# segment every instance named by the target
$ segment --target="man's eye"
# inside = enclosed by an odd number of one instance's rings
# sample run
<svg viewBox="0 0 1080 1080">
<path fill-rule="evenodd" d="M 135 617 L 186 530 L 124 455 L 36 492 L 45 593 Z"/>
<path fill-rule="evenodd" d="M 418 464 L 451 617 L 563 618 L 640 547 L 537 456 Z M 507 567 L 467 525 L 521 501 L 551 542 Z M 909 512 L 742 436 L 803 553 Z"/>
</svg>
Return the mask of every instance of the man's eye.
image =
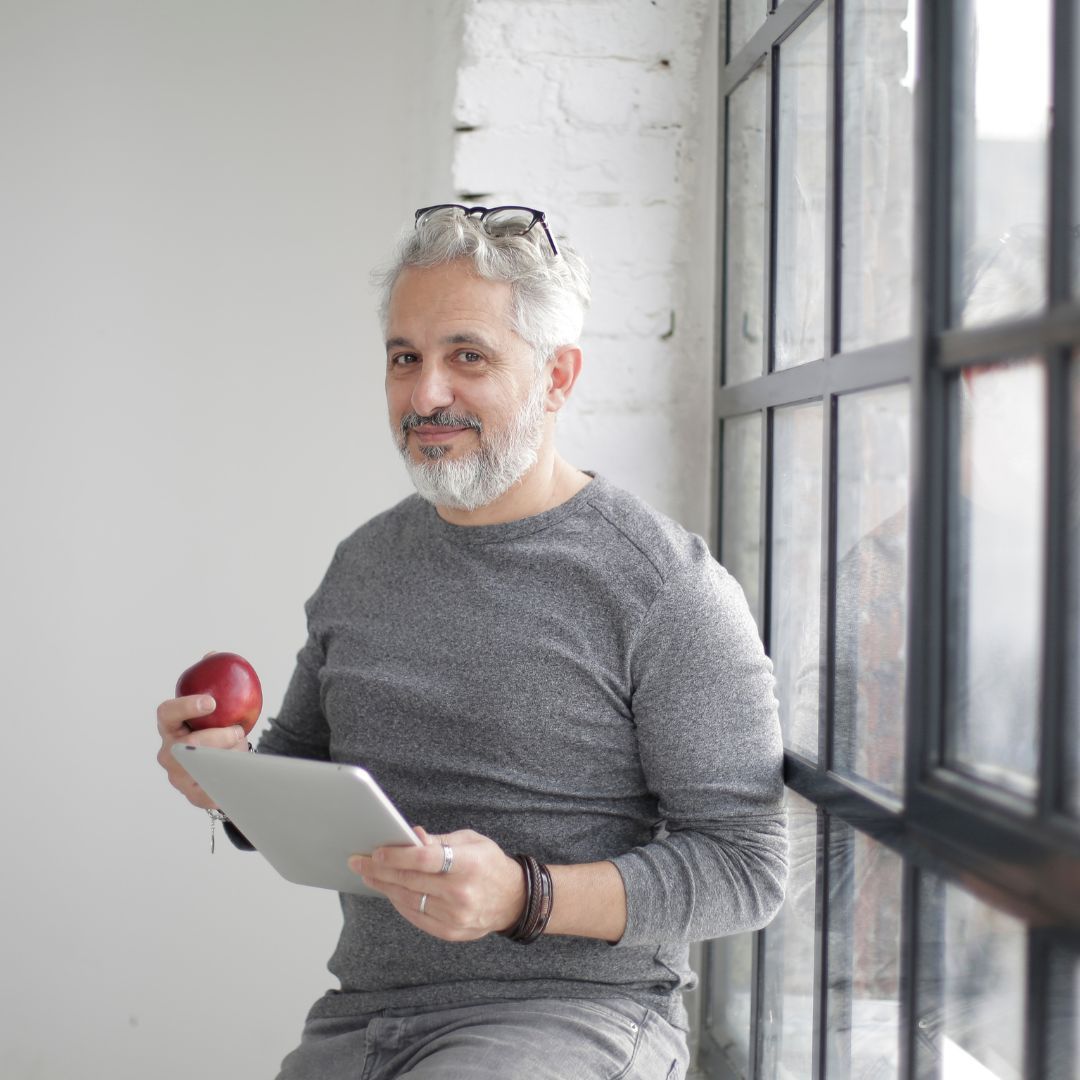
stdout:
<svg viewBox="0 0 1080 1080">
<path fill-rule="evenodd" d="M 478 352 L 467 350 L 459 354 L 460 358 L 468 363 L 475 363 L 480 361 L 484 358 Z"/>
<path fill-rule="evenodd" d="M 407 366 L 412 364 L 418 362 L 417 354 L 407 353 L 405 354 L 398 354 L 391 357 L 391 364 L 394 366 Z"/>
</svg>

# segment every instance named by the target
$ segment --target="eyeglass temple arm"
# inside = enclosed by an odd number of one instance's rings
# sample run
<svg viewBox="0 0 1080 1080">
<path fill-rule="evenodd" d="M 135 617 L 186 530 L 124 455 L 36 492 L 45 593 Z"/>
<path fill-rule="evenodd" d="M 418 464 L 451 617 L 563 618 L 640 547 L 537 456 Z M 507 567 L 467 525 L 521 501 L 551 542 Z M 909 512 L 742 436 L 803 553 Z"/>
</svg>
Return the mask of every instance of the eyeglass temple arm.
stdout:
<svg viewBox="0 0 1080 1080">
<path fill-rule="evenodd" d="M 540 216 L 539 221 L 544 231 L 553 253 L 556 257 L 559 253 L 556 244 L 543 216 Z"/>
</svg>

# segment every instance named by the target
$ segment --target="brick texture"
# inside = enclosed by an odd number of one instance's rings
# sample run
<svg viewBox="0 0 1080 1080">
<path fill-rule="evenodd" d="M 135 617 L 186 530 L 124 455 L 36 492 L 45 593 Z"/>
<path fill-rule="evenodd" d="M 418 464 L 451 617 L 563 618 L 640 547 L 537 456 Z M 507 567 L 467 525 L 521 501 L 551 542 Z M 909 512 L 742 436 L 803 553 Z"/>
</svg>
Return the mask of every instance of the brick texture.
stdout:
<svg viewBox="0 0 1080 1080">
<path fill-rule="evenodd" d="M 454 112 L 456 131 L 452 174 L 456 197 L 488 203 L 511 202 L 544 207 L 556 233 L 565 232 L 592 266 L 594 299 L 584 338 L 585 368 L 568 411 L 560 418 L 560 444 L 566 457 L 580 466 L 597 469 L 699 532 L 708 529 L 713 314 L 715 109 L 710 82 L 716 72 L 715 14 L 706 0 L 467 0 Z"/>
</svg>

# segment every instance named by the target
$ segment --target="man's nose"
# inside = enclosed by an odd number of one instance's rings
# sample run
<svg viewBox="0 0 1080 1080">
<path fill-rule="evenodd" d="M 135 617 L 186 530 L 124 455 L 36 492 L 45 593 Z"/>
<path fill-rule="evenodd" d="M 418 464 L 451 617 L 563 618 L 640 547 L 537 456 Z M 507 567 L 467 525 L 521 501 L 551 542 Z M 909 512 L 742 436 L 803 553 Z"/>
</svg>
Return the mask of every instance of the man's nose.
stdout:
<svg viewBox="0 0 1080 1080">
<path fill-rule="evenodd" d="M 421 416 L 427 416 L 441 409 L 447 408 L 453 404 L 454 396 L 450 375 L 445 366 L 437 362 L 424 361 L 419 376 L 414 384 L 411 402 L 414 411 Z"/>
</svg>

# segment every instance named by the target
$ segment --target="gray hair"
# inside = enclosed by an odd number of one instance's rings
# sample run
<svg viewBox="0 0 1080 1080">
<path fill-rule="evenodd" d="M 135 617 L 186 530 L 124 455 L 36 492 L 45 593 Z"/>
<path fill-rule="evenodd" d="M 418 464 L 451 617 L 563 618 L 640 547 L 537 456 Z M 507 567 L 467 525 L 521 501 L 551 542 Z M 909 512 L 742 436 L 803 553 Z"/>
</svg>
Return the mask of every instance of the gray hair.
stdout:
<svg viewBox="0 0 1080 1080">
<path fill-rule="evenodd" d="M 381 290 L 379 313 L 385 334 L 392 291 L 401 273 L 408 267 L 426 268 L 469 259 L 475 274 L 484 279 L 511 285 L 511 325 L 515 332 L 534 350 L 538 369 L 562 346 L 578 343 L 590 294 L 588 269 L 583 259 L 559 237 L 559 255 L 554 255 L 540 226 L 521 236 L 494 236 L 487 233 L 476 219 L 459 211 L 434 212 L 402 234 L 391 263 L 373 274 L 373 281 Z"/>
</svg>

